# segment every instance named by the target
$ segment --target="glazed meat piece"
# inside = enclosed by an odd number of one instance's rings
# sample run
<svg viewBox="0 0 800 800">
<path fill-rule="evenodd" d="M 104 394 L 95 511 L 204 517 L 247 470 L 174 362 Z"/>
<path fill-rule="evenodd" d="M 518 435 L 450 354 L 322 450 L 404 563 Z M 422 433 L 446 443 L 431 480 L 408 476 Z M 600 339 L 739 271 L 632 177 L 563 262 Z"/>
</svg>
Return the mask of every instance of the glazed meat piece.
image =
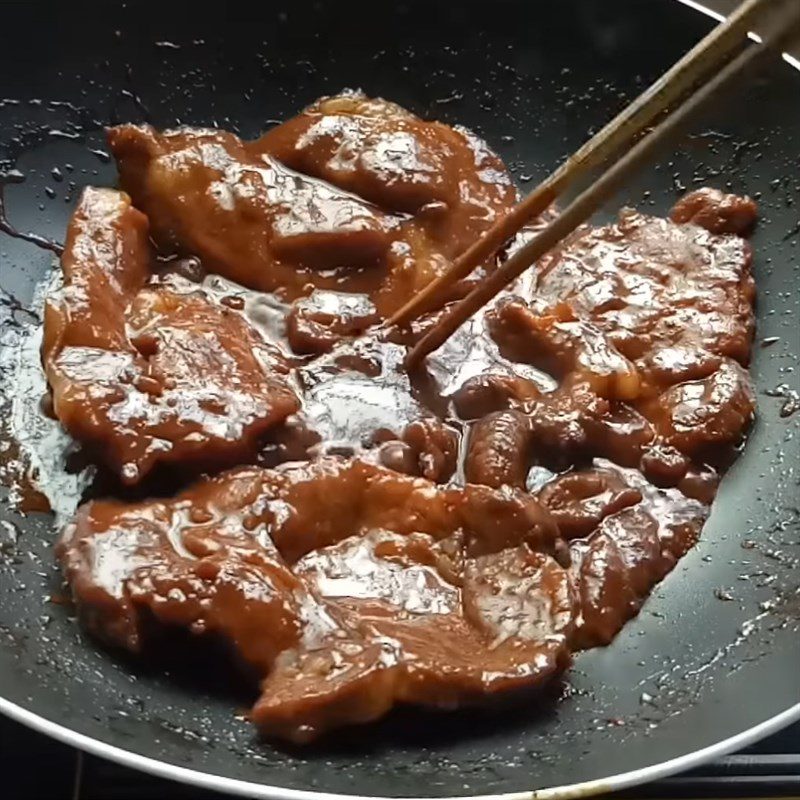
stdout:
<svg viewBox="0 0 800 800">
<path fill-rule="evenodd" d="M 457 499 L 456 516 L 461 522 L 459 530 L 463 531 L 463 539 L 466 553 L 472 556 L 489 554 L 524 543 L 533 549 L 553 555 L 562 563 L 569 563 L 564 557 L 564 548 L 557 525 L 547 510 L 528 493 L 507 485 L 495 488 L 478 485 L 468 485 L 461 494 L 454 495 Z"/>
<path fill-rule="evenodd" d="M 176 249 L 200 257 L 206 267 L 249 287 L 265 291 L 301 289 L 306 283 L 338 285 L 335 279 L 314 274 L 321 269 L 375 266 L 384 257 L 400 219 L 330 185 L 295 172 L 269 157 L 252 154 L 238 137 L 222 131 L 186 128 L 160 133 L 147 126 L 124 125 L 108 130 L 109 145 L 118 163 L 121 184 L 150 218 L 154 237 L 168 251 Z"/>
<path fill-rule="evenodd" d="M 538 312 L 519 299 L 510 299 L 500 303 L 488 314 L 489 330 L 503 353 L 512 360 L 532 364 L 559 379 L 571 374 L 586 382 L 596 394 L 613 399 L 633 400 L 639 395 L 640 381 L 636 368 L 618 352 L 601 329 L 590 323 L 577 319 L 571 308 L 564 303 Z"/>
<path fill-rule="evenodd" d="M 247 460 L 255 450 L 264 432 L 298 409 L 298 399 L 289 383 L 288 366 L 278 349 L 263 341 L 237 311 L 212 300 L 206 293 L 195 291 L 188 294 L 184 291 L 175 292 L 160 288 L 140 293 L 130 308 L 128 322 L 133 343 L 147 359 L 147 378 L 161 386 L 160 405 L 174 409 L 175 422 L 162 411 L 151 410 L 146 417 L 155 432 L 185 451 L 174 458 L 185 459 L 192 451 L 201 462 L 221 464 Z"/>
<path fill-rule="evenodd" d="M 108 500 L 86 503 L 60 536 L 57 551 L 83 624 L 104 642 L 136 652 L 142 651 L 157 631 L 152 624 L 187 627 L 195 634 L 217 634 L 230 639 L 241 657 L 260 670 L 269 670 L 279 652 L 298 645 L 303 636 L 302 607 L 307 602 L 301 581 L 290 572 L 270 541 L 250 520 L 253 505 L 263 497 L 262 471 L 249 467 L 203 482 L 173 499 L 132 504 Z"/>
<path fill-rule="evenodd" d="M 211 301 L 196 285 L 178 280 L 172 285 L 141 288 L 150 266 L 146 221 L 122 192 L 87 189 L 72 219 L 63 258 L 64 287 L 48 297 L 44 329 L 43 359 L 57 417 L 68 431 L 117 472 L 125 483 L 135 484 L 159 462 L 182 463 L 195 470 L 252 458 L 261 434 L 298 408 L 298 399 L 287 383 L 285 363 L 277 352 L 260 339 L 238 312 Z"/>
<path fill-rule="evenodd" d="M 316 354 L 328 352 L 341 340 L 358 335 L 379 321 L 379 316 L 374 305 L 367 296 L 360 294 L 349 294 L 330 291 L 316 290 L 308 297 L 299 299 L 294 302 L 286 320 L 286 336 L 291 347 L 297 354 Z"/>
<path fill-rule="evenodd" d="M 557 554 L 561 544 L 557 526 L 547 511 L 529 493 L 508 487 L 498 489 L 477 485 L 460 488 L 439 487 L 424 479 L 407 476 L 360 459 L 348 460 L 325 458 L 303 466 L 289 467 L 270 473 L 270 494 L 275 498 L 271 507 L 292 510 L 292 514 L 280 515 L 272 525 L 271 536 L 283 555 L 292 563 L 307 553 L 336 543 L 344 537 L 379 529 L 401 534 L 424 533 L 440 541 L 458 534 L 465 552 L 471 556 L 493 553 L 505 548 L 525 544 L 538 551 Z"/>
<path fill-rule="evenodd" d="M 99 189 L 88 187 L 83 193 L 71 219 L 61 261 L 63 286 L 50 292 L 46 300 L 42 350 L 46 366 L 49 358 L 70 347 L 91 348 L 106 350 L 131 350 L 126 334 L 122 312 L 149 277 L 151 253 L 148 238 L 148 221 L 142 213 L 134 208 L 127 194 L 109 189 Z"/>
<path fill-rule="evenodd" d="M 335 726 L 374 719 L 399 701 L 449 707 L 511 689 L 535 687 L 550 679 L 568 663 L 567 641 L 575 623 L 576 599 L 568 573 L 547 554 L 530 549 L 530 519 L 517 528 L 518 540 L 511 545 L 506 515 L 504 547 L 494 551 L 480 532 L 497 524 L 480 518 L 480 508 L 492 490 L 476 487 L 478 499 L 467 490 L 436 490 L 432 485 L 358 462 L 327 461 L 282 471 L 243 468 L 200 483 L 173 499 L 130 504 L 97 500 L 83 507 L 61 536 L 57 550 L 84 625 L 103 640 L 139 653 L 163 626 L 224 638 L 239 656 L 264 677 L 261 696 L 253 711 L 254 722 L 266 733 L 304 742 Z M 492 507 L 494 518 L 504 497 L 497 496 Z M 481 545 L 470 550 L 469 538 Z"/>
<path fill-rule="evenodd" d="M 690 459 L 676 448 L 661 442 L 657 442 L 648 447 L 641 457 L 638 466 L 644 476 L 655 486 L 664 487 L 679 485 L 686 476 L 690 468 Z M 627 467 L 632 464 L 622 464 Z"/>
<path fill-rule="evenodd" d="M 621 213 L 617 224 L 580 230 L 563 245 L 540 262 L 536 290 L 538 302 L 554 305 L 566 301 L 580 319 L 593 323 L 604 332 L 616 349 L 636 366 L 645 381 L 660 387 L 708 375 L 710 356 L 727 356 L 747 365 L 754 329 L 753 301 L 755 287 L 750 273 L 751 255 L 750 245 L 738 236 L 714 235 L 694 225 L 681 225 L 628 210 Z M 672 365 L 674 375 L 665 366 Z"/>
<path fill-rule="evenodd" d="M 753 332 L 753 291 L 749 245 L 736 235 L 714 235 L 703 229 L 625 211 L 615 225 L 580 231 L 540 264 L 532 302 L 513 297 L 499 303 L 487 316 L 491 332 L 505 357 L 543 369 L 562 382 L 562 389 L 541 398 L 532 415 L 534 451 L 547 464 L 573 463 L 577 454 L 604 455 L 630 467 L 639 464 L 660 484 L 675 485 L 689 469 L 687 459 L 711 448 L 738 442 L 751 419 L 754 407 L 748 376 L 736 363 L 748 363 Z M 705 200 L 724 209 L 736 200 L 711 194 Z M 688 196 L 686 206 L 699 201 Z M 562 454 L 554 460 L 549 452 Z"/>
<path fill-rule="evenodd" d="M 571 548 L 573 574 L 580 597 L 581 619 L 573 640 L 575 647 L 587 647 L 609 644 L 628 620 L 636 614 L 654 586 L 671 571 L 682 552 L 673 552 L 656 515 L 659 506 L 650 508 L 644 503 L 606 518 L 588 539 L 575 541 Z M 682 497 L 673 506 L 675 516 L 685 515 L 684 523 L 672 522 L 671 532 L 680 531 L 685 543 L 694 543 L 707 514 L 706 509 Z"/>
<path fill-rule="evenodd" d="M 136 354 L 87 348 L 67 348 L 55 358 L 49 371 L 56 412 L 65 427 L 118 473 L 125 483 L 138 483 L 158 462 L 180 463 L 192 471 L 249 460 L 255 455 L 261 435 L 297 409 L 298 399 L 286 381 L 286 368 L 279 355 L 257 338 L 244 320 L 234 311 L 211 302 L 201 294 L 195 298 L 161 289 L 143 292 L 133 303 L 131 320 L 142 324 L 131 340 L 139 349 Z"/>
<path fill-rule="evenodd" d="M 265 681 L 251 717 L 266 732 L 297 739 L 311 737 L 357 712 L 360 722 L 383 714 L 397 701 L 449 709 L 513 690 L 536 688 L 562 670 L 568 658 L 565 644 L 574 624 L 576 602 L 568 574 L 549 558 L 523 548 L 465 561 L 461 587 L 448 582 L 437 569 L 436 543 L 422 533 L 402 538 L 382 530 L 307 555 L 294 568 L 348 622 L 384 646 L 370 653 L 358 652 L 354 658 L 343 648 L 302 653 L 282 664 Z"/>
<path fill-rule="evenodd" d="M 411 422 L 403 432 L 403 441 L 411 447 L 417 458 L 420 476 L 438 483 L 446 482 L 455 471 L 458 458 L 459 439 L 455 431 L 434 418 Z"/>
<path fill-rule="evenodd" d="M 625 509 L 604 519 L 588 539 L 576 541 L 571 548 L 573 560 L 573 575 L 579 593 L 580 621 L 574 637 L 574 646 L 584 648 L 609 644 L 627 621 L 637 614 L 650 591 L 674 566 L 675 559 L 663 551 L 658 536 L 658 525 L 651 515 L 640 507 Z"/>
<path fill-rule="evenodd" d="M 528 410 L 534 407 L 541 394 L 539 387 L 531 381 L 513 374 L 502 374 L 485 372 L 468 379 L 452 394 L 453 407 L 460 418 L 464 420 L 478 419 L 493 412 L 516 408 Z"/>
<path fill-rule="evenodd" d="M 703 451 L 715 447 L 738 444 L 752 420 L 755 410 L 755 397 L 747 372 L 733 360 L 725 359 L 719 369 L 706 378 L 682 383 L 669 389 L 657 398 L 642 405 L 642 411 L 653 422 L 662 440 L 668 445 L 687 455 L 702 455 Z"/>
<path fill-rule="evenodd" d="M 245 143 L 229 132 L 185 128 L 160 133 L 147 126 L 122 125 L 109 130 L 109 144 L 118 164 L 122 185 L 151 219 L 154 237 L 163 250 L 199 256 L 205 267 L 251 288 L 277 292 L 290 300 L 307 294 L 311 287 L 367 294 L 382 317 L 392 313 L 449 266 L 449 260 L 512 206 L 518 194 L 500 160 L 470 132 L 422 121 L 392 104 L 351 95 L 325 100 L 255 142 Z M 410 160 L 392 150 L 397 141 L 413 150 Z M 344 153 L 358 144 L 364 157 L 351 159 Z M 317 138 L 317 122 L 329 132 Z M 415 212 L 413 216 L 396 211 L 400 197 L 399 207 Z M 368 201 L 377 198 L 385 210 Z"/>
<path fill-rule="evenodd" d="M 278 470 L 268 476 L 271 508 L 287 510 L 272 523 L 271 537 L 281 552 L 292 564 L 310 551 L 336 543 L 346 537 L 373 529 L 387 529 L 405 535 L 416 531 L 443 537 L 452 534 L 458 526 L 450 496 L 434 489 L 425 481 L 404 476 L 361 461 L 344 461 L 336 459 L 323 459 L 307 465 Z"/>
<path fill-rule="evenodd" d="M 462 489 L 438 487 L 426 480 L 403 475 L 360 460 L 322 459 L 305 466 L 287 468 L 269 474 L 272 507 L 292 509 L 293 513 L 278 518 L 272 525 L 271 536 L 282 554 L 292 563 L 311 551 L 336 543 L 345 537 L 377 529 L 394 531 L 399 534 L 423 533 L 442 540 L 460 531 L 469 554 L 485 553 L 524 543 L 544 552 L 554 552 L 558 542 L 558 529 L 548 514 L 535 499 L 523 492 L 500 491 L 481 486 L 469 486 Z"/>
<path fill-rule="evenodd" d="M 555 391 L 540 394 L 538 402 L 520 404 L 517 409 L 525 414 L 529 434 L 527 439 L 528 461 L 560 471 L 592 457 L 608 458 L 623 466 L 632 467 L 639 465 L 643 457 L 653 450 L 657 436 L 655 428 L 642 413 L 622 402 L 611 402 L 595 394 L 589 386 L 578 378 L 569 375 L 564 384 Z"/>
<path fill-rule="evenodd" d="M 557 478 L 545 486 L 538 494 L 539 501 L 549 510 L 559 527 L 560 534 L 568 540 L 588 536 L 605 518 L 641 501 L 641 492 L 630 487 L 617 470 L 595 470 L 588 472 L 571 472 Z"/>
<path fill-rule="evenodd" d="M 450 479 L 456 469 L 459 445 L 458 433 L 435 418 L 428 418 L 408 424 L 404 430 L 400 439 L 390 438 L 380 446 L 378 459 L 382 465 L 399 472 L 410 475 L 423 477 L 437 483 L 443 483 Z"/>
<path fill-rule="evenodd" d="M 254 151 L 268 153 L 297 170 L 324 180 L 388 209 L 403 212 L 420 212 L 418 220 L 449 257 L 456 255 L 497 218 L 505 214 L 517 200 L 517 193 L 501 160 L 480 140 L 467 130 L 422 120 L 396 104 L 377 98 L 368 98 L 357 91 L 318 100 L 299 115 L 268 132 L 251 146 Z"/>
<path fill-rule="evenodd" d="M 715 188 L 705 187 L 689 193 L 680 199 L 671 210 L 670 217 L 676 224 L 692 223 L 716 234 L 730 233 L 744 236 L 750 232 L 755 225 L 757 218 L 757 205 L 751 198 L 725 193 Z"/>
<path fill-rule="evenodd" d="M 593 434 L 599 422 L 605 418 L 612 406 L 609 402 L 595 394 L 587 384 L 568 377 L 557 390 L 545 395 L 530 415 L 531 439 L 531 451 L 536 463 L 558 470 L 563 470 L 585 457 L 596 440 Z"/>
<path fill-rule="evenodd" d="M 378 98 L 372 100 L 357 91 L 319 99 L 297 116 L 272 129 L 253 144 L 255 150 L 268 153 L 297 170 L 322 179 L 384 207 L 406 212 L 414 212 L 427 203 L 453 200 L 457 192 L 457 173 L 449 167 L 462 141 L 452 128 L 437 122 L 425 122 L 398 105 Z"/>
<path fill-rule="evenodd" d="M 472 426 L 469 437 L 468 448 L 465 463 L 465 478 L 469 482 L 498 488 L 505 485 L 524 488 L 530 460 L 531 425 L 529 419 L 520 412 L 512 410 L 488 414 Z"/>
<path fill-rule="evenodd" d="M 588 647 L 608 644 L 628 619 L 636 614 L 653 587 L 673 568 L 678 559 L 695 543 L 708 513 L 708 506 L 673 488 L 658 488 L 648 483 L 637 470 L 620 468 L 608 461 L 597 459 L 593 469 L 573 472 L 556 478 L 539 491 L 538 498 L 557 520 L 561 534 L 570 539 L 571 570 L 579 598 L 580 614 L 573 640 L 575 647 Z"/>
<path fill-rule="evenodd" d="M 677 560 L 696 544 L 701 530 L 709 512 L 709 507 L 718 485 L 718 476 L 711 468 L 692 468 L 677 487 L 657 487 L 650 483 L 639 470 L 619 467 L 603 459 L 595 459 L 594 468 L 617 471 L 630 487 L 639 491 L 642 496 L 641 506 L 656 520 L 659 540 L 664 551 L 669 553 Z M 705 492 L 695 496 L 687 487 L 691 477 L 698 483 L 705 483 Z"/>
<path fill-rule="evenodd" d="M 345 619 L 371 637 L 372 652 L 360 650 L 352 654 L 343 646 L 301 653 L 281 664 L 263 683 L 261 696 L 253 709 L 252 720 L 266 733 L 303 741 L 313 738 L 329 727 L 377 718 L 399 702 L 449 709 L 491 698 L 503 692 L 536 689 L 562 671 L 569 658 L 565 643 L 574 623 L 576 602 L 567 573 L 546 556 L 525 549 L 467 561 L 461 588 L 447 582 L 427 560 L 434 554 L 425 536 L 415 536 L 414 541 L 397 543 L 390 533 L 377 533 L 311 554 L 296 568 Z M 340 577 L 352 573 L 354 564 L 363 570 L 358 580 Z"/>
<path fill-rule="evenodd" d="M 613 402 L 604 407 L 602 413 L 586 416 L 582 422 L 586 433 L 586 451 L 596 456 L 607 458 L 622 466 L 633 467 L 638 465 L 643 457 L 652 450 L 656 434 L 654 427 L 639 411 L 624 402 Z"/>
</svg>

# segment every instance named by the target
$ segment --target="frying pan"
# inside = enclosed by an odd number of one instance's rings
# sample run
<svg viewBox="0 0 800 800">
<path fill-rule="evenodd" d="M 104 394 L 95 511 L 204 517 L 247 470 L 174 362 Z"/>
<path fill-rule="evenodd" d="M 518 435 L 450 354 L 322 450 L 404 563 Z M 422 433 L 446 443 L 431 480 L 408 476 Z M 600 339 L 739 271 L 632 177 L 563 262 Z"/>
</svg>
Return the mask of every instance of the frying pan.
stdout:
<svg viewBox="0 0 800 800">
<path fill-rule="evenodd" d="M 191 655 L 148 669 L 87 641 L 64 605 L 50 601 L 61 589 L 51 550 L 55 534 L 52 516 L 0 507 L 0 711 L 77 747 L 154 773 L 229 792 L 272 799 L 333 796 L 566 798 L 614 789 L 668 774 L 742 745 L 800 717 L 800 511 L 798 503 L 800 413 L 790 413 L 799 384 L 800 74 L 778 62 L 698 122 L 690 134 L 617 200 L 662 214 L 683 189 L 708 183 L 759 197 L 763 215 L 755 237 L 759 325 L 752 372 L 759 396 L 759 416 L 747 448 L 726 477 L 700 544 L 684 558 L 612 646 L 579 655 L 559 699 L 490 713 L 430 714 L 403 708 L 369 729 L 347 731 L 310 750 L 260 743 L 248 723 L 232 712 L 249 700 L 232 692 L 227 672 Z M 471 125 L 501 152 L 523 188 L 536 182 L 709 29 L 710 19 L 672 0 L 439 3 L 423 0 L 371 4 L 295 0 L 291 3 L 247 4 L 4 4 L 0 143 L 9 162 L 5 193 L 8 220 L 20 230 L 62 238 L 72 202 L 84 184 L 114 184 L 114 168 L 102 154 L 102 125 L 124 120 L 220 125 L 250 137 L 320 95 L 348 86 L 391 98 L 426 116 Z M 52 254 L 21 239 L 1 237 L 3 335 L 7 341 L 27 325 L 35 286 L 52 268 Z M 15 406 L 36 403 L 6 370 L 3 387 Z"/>
</svg>

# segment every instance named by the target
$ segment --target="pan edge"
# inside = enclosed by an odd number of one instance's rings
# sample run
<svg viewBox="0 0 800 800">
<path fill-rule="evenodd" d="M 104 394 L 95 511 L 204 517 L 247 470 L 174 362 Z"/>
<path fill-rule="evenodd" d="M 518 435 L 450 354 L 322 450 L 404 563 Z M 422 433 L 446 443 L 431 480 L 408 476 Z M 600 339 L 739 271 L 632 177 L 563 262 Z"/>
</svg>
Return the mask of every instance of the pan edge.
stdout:
<svg viewBox="0 0 800 800">
<path fill-rule="evenodd" d="M 230 778 L 175 765 L 125 750 L 76 732 L 0 697 L 0 713 L 36 731 L 82 751 L 155 776 L 233 795 L 271 800 L 385 800 L 384 796 L 343 794 L 284 788 Z M 434 798 L 418 797 L 403 800 L 571 800 L 619 790 L 670 776 L 693 768 L 713 759 L 742 748 L 800 719 L 800 702 L 747 730 L 697 751 L 679 756 L 668 761 L 605 778 L 552 788 L 483 795 L 454 795 Z M 717 20 L 725 19 L 723 15 L 694 0 L 677 0 L 684 5 Z M 795 69 L 800 70 L 800 58 L 784 53 L 783 59 Z"/>
<path fill-rule="evenodd" d="M 224 792 L 228 794 L 265 800 L 386 800 L 386 797 L 332 793 L 284 788 L 239 780 L 178 766 L 137 754 L 78 733 L 27 710 L 12 702 L 0 697 L 0 713 L 40 733 L 88 753 L 149 774 L 206 789 Z M 535 790 L 485 795 L 455 795 L 448 797 L 427 797 L 405 798 L 401 800 L 573 800 L 631 787 L 686 771 L 713 759 L 740 749 L 783 728 L 800 719 L 800 701 L 793 706 L 747 730 L 702 749 L 659 764 L 601 779 L 566 786 Z"/>
</svg>

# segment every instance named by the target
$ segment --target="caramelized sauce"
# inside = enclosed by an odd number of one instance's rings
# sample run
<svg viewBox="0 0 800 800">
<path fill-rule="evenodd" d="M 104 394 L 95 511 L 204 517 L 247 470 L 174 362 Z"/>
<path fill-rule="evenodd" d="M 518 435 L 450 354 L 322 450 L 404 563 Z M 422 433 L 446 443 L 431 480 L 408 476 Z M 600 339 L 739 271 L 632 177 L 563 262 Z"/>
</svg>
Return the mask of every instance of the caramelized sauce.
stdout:
<svg viewBox="0 0 800 800">
<path fill-rule="evenodd" d="M 404 331 L 386 330 L 381 321 L 444 268 L 465 245 L 509 209 L 518 196 L 500 160 L 470 132 L 419 119 L 393 104 L 350 93 L 320 101 L 253 143 L 221 131 L 120 126 L 109 134 L 125 191 L 87 189 L 71 222 L 62 263 L 64 283 L 47 291 L 42 356 L 60 426 L 40 413 L 46 382 L 37 362 L 41 330 L 29 322 L 11 343 L 12 432 L 64 525 L 57 551 L 82 620 L 96 637 L 146 656 L 165 628 L 224 638 L 263 681 L 251 718 L 265 734 L 305 742 L 341 725 L 368 722 L 404 702 L 445 709 L 544 686 L 568 666 L 572 651 L 608 643 L 698 537 L 723 469 L 742 442 L 756 406 L 746 370 L 754 329 L 750 248 L 740 234 L 755 222 L 753 201 L 707 190 L 689 195 L 666 221 L 626 209 L 615 224 L 579 230 L 493 305 L 470 320 L 414 375 L 403 368 L 407 348 L 437 319 L 433 312 Z M 497 265 L 489 262 L 453 291 L 455 298 Z M 93 499 L 74 511 L 94 474 Z M 64 428 L 83 446 L 74 472 L 75 450 Z"/>
</svg>

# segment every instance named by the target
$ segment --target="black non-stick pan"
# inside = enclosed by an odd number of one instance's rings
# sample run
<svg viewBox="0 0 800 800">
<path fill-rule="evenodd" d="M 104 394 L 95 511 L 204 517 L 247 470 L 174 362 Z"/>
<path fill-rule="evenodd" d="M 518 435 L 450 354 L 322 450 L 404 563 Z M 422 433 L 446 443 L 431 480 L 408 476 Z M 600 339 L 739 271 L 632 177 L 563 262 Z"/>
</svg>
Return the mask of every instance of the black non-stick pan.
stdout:
<svg viewBox="0 0 800 800">
<path fill-rule="evenodd" d="M 751 194 L 761 202 L 761 220 L 754 238 L 759 323 L 752 371 L 758 391 L 759 416 L 745 451 L 726 477 L 700 544 L 683 559 L 612 646 L 579 655 L 558 701 L 488 713 L 434 714 L 402 709 L 371 728 L 348 731 L 311 750 L 266 745 L 234 710 L 250 700 L 231 692 L 228 672 L 190 654 L 148 669 L 104 651 L 85 637 L 58 599 L 62 591 L 53 556 L 54 520 L 48 513 L 18 514 L 9 502 L 0 507 L 0 710 L 74 746 L 168 777 L 255 797 L 300 798 L 311 794 L 416 797 L 503 795 L 517 798 L 574 797 L 652 779 L 737 747 L 800 716 L 800 411 L 795 412 L 800 371 L 800 73 L 778 61 L 697 122 L 691 133 L 618 198 L 609 214 L 625 203 L 662 214 L 684 190 L 704 183 Z M 116 172 L 104 154 L 102 125 L 127 120 L 214 125 L 252 136 L 321 95 L 351 86 L 401 102 L 422 115 L 465 124 L 479 131 L 506 158 L 522 188 L 531 187 L 707 31 L 713 21 L 674 0 L 578 0 L 342 2 L 295 0 L 290 3 L 142 4 L 3 3 L 0 18 L 0 139 L 7 220 L 18 229 L 60 240 L 74 200 L 83 184 L 113 185 Z M 53 253 L 4 234 L 0 238 L 2 340 L 8 345 L 29 326 L 35 285 L 52 269 Z M 4 424 L 30 418 L 38 400 L 3 357 Z M 13 471 L 13 452 L 4 445 L 0 470 Z"/>
</svg>

